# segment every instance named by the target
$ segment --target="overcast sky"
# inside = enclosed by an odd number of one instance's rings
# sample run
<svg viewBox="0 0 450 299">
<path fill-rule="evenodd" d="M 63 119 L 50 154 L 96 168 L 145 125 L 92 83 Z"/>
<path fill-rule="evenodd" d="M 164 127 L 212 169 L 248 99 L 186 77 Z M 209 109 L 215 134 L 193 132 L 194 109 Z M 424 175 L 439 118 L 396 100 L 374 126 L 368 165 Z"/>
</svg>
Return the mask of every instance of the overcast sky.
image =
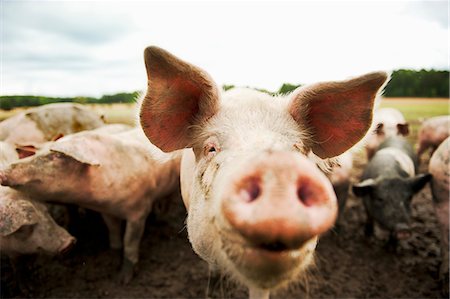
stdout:
<svg viewBox="0 0 450 299">
<path fill-rule="evenodd" d="M 328 80 L 338 80 L 376 70 L 392 70 L 400 68 L 423 69 L 449 69 L 449 1 L 206 1 L 15 1 L 1 0 L 1 94 L 28 94 L 52 96 L 97 96 L 125 91 L 143 90 L 146 86 L 146 75 L 143 60 L 143 49 L 149 45 L 157 45 L 206 70 L 219 85 L 228 84 L 257 87 L 275 91 L 285 82 L 296 84 Z"/>
</svg>

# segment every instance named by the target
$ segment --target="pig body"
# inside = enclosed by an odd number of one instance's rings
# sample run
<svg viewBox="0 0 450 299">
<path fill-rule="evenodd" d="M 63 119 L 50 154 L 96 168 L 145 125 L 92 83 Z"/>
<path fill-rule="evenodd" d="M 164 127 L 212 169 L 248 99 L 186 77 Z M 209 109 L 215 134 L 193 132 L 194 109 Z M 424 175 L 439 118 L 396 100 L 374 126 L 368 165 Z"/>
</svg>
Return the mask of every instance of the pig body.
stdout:
<svg viewBox="0 0 450 299">
<path fill-rule="evenodd" d="M 444 116 L 439 116 L 431 118 L 423 122 L 419 131 L 418 136 L 418 145 L 417 154 L 419 158 L 423 153 L 429 149 L 431 149 L 431 155 L 435 151 L 438 146 L 450 135 L 450 118 L 449 114 Z"/>
<path fill-rule="evenodd" d="M 74 204 L 100 212 L 109 229 L 110 235 L 110 244 L 112 248 L 121 248 L 124 243 L 124 257 L 121 275 L 122 282 L 127 283 L 132 277 L 134 267 L 138 260 L 139 243 L 144 230 L 146 217 L 150 212 L 155 199 L 172 192 L 179 182 L 180 153 L 165 154 L 149 143 L 139 129 L 135 129 L 116 134 L 107 134 L 87 131 L 63 137 L 35 155 L 16 162 L 0 174 L 2 185 L 6 185 L 31 195 L 38 200 Z M 123 243 L 120 235 L 122 218 L 127 221 Z"/>
<path fill-rule="evenodd" d="M 404 117 L 402 113 L 398 110 L 394 108 L 382 108 L 376 110 L 374 114 L 374 119 L 372 129 L 365 139 L 365 144 L 367 156 L 369 160 L 373 157 L 379 145 L 387 138 L 393 136 L 407 136 L 409 133 L 409 126 Z"/>
<path fill-rule="evenodd" d="M 441 234 L 441 255 L 442 259 L 441 263 L 439 276 L 442 283 L 442 288 L 444 295 L 448 296 L 449 268 L 449 207 L 450 185 L 450 162 L 449 158 L 450 152 L 450 136 L 441 143 L 430 159 L 429 170 L 433 177 L 431 181 L 431 189 L 433 197 L 433 202 L 438 222 L 440 226 Z"/>
<path fill-rule="evenodd" d="M 340 225 L 343 219 L 343 213 L 345 209 L 349 191 L 351 175 L 351 171 L 353 167 L 353 155 L 351 151 L 347 151 L 347 152 L 340 156 L 336 165 L 333 165 L 331 171 L 328 175 L 331 182 L 337 198 L 338 204 L 338 211 L 337 228 Z"/>
<path fill-rule="evenodd" d="M 22 145 L 38 144 L 55 139 L 59 137 L 81 131 L 94 129 L 104 125 L 102 117 L 79 104 L 69 103 L 56 103 L 29 109 L 12 117 L 5 120 L 0 123 L 0 140 L 13 144 Z"/>
<path fill-rule="evenodd" d="M 385 73 L 373 73 L 347 81 L 320 83 L 297 89 L 292 95 L 275 97 L 253 90 L 236 88 L 221 94 L 214 82 L 206 72 L 156 47 L 148 47 L 144 53 L 148 79 L 148 91 L 141 105 L 140 118 L 143 129 L 150 141 L 164 151 L 184 149 L 181 166 L 181 188 L 183 200 L 188 211 L 187 229 L 194 251 L 214 268 L 226 273 L 248 287 L 250 298 L 267 298 L 271 290 L 284 286 L 304 275 L 306 267 L 311 264 L 318 236 L 333 226 L 337 212 L 336 198 L 330 182 L 317 166 L 326 167 L 329 158 L 342 154 L 362 138 L 369 128 L 375 96 L 388 77 Z"/>
<path fill-rule="evenodd" d="M 395 248 L 398 239 L 408 238 L 410 234 L 411 202 L 414 194 L 420 191 L 431 177 L 429 174 L 423 175 L 416 175 L 415 157 L 411 146 L 403 137 L 390 137 L 382 144 L 364 170 L 361 179 L 361 183 L 353 185 L 353 192 L 358 196 L 362 197 L 367 215 L 367 221 L 365 229 L 365 233 L 369 236 L 373 234 L 373 225 L 375 220 L 383 228 L 390 232 L 390 238 L 388 244 Z"/>
</svg>

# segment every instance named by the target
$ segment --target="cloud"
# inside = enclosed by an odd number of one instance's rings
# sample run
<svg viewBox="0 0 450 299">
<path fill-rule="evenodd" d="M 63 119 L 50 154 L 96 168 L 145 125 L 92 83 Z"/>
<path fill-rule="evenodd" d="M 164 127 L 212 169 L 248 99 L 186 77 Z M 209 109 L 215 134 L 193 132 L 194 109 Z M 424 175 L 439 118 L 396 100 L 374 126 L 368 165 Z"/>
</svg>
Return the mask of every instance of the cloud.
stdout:
<svg viewBox="0 0 450 299">
<path fill-rule="evenodd" d="M 425 1 L 411 1 L 407 3 L 406 11 L 408 11 L 412 14 L 422 18 L 428 21 L 434 22 L 443 28 L 448 28 L 449 24 L 449 0 L 431 0 Z"/>
<path fill-rule="evenodd" d="M 142 53 L 147 45 L 156 45 L 164 48 L 183 59 L 199 66 L 209 72 L 218 84 L 231 84 L 277 90 L 283 82 L 304 83 L 326 80 L 336 80 L 376 70 L 390 70 L 398 68 L 448 68 L 448 29 L 435 14 L 442 16 L 442 1 L 432 5 L 429 13 L 408 1 L 241 1 L 146 1 L 14 1 L 2 0 L 2 92 L 9 94 L 26 93 L 53 95 L 100 95 L 107 92 L 142 89 L 147 85 Z"/>
<path fill-rule="evenodd" d="M 5 42 L 19 42 L 28 37 L 34 32 L 36 34 L 44 33 L 47 35 L 52 35 L 64 41 L 91 45 L 104 43 L 118 39 L 125 34 L 133 29 L 133 22 L 124 14 L 117 12 L 104 10 L 106 3 L 86 2 L 68 2 L 44 1 L 4 1 L 2 4 L 3 11 L 2 15 L 4 27 L 3 35 Z"/>
</svg>

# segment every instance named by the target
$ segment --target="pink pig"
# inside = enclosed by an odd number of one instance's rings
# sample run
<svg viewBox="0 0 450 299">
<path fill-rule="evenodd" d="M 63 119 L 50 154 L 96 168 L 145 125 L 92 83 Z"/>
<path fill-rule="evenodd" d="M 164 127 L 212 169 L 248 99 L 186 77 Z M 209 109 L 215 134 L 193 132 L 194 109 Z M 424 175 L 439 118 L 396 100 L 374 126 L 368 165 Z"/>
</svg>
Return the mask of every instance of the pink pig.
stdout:
<svg viewBox="0 0 450 299">
<path fill-rule="evenodd" d="M 66 136 L 52 143 L 48 143 L 34 155 L 16 162 L 0 172 L 0 183 L 28 194 L 37 200 L 73 204 L 100 212 L 109 230 L 109 239 L 111 248 L 116 249 L 123 248 L 123 261 L 119 279 L 124 283 L 128 283 L 132 278 L 139 256 L 139 248 L 147 217 L 151 211 L 155 200 L 173 192 L 179 185 L 179 172 L 181 152 L 167 154 L 150 144 L 140 128 L 136 128 L 115 134 L 108 133 L 103 130 L 82 132 Z M 121 235 L 121 221 L 126 220 L 125 236 Z"/>
<path fill-rule="evenodd" d="M 448 292 L 444 295 L 448 296 L 449 266 L 449 207 L 450 185 L 450 137 L 447 137 L 439 146 L 433 154 L 430 160 L 429 167 L 429 171 L 432 175 L 431 186 L 435 211 L 441 232 L 441 253 L 442 259 L 439 276 L 443 287 L 443 292 Z"/>
<path fill-rule="evenodd" d="M 450 135 L 450 118 L 449 114 L 444 116 L 439 116 L 430 118 L 423 122 L 419 131 L 418 136 L 418 146 L 417 155 L 419 159 L 422 154 L 429 149 L 431 149 L 431 154 L 435 151 L 438 146 Z"/>
<path fill-rule="evenodd" d="M 150 141 L 165 152 L 186 148 L 181 165 L 181 180 L 182 196 L 188 212 L 187 227 L 189 238 L 195 252 L 213 267 L 219 269 L 247 286 L 251 298 L 268 298 L 271 290 L 285 286 L 304 274 L 307 267 L 311 264 L 318 237 L 334 225 L 337 213 L 336 197 L 330 182 L 315 163 L 325 168 L 329 158 L 342 154 L 362 138 L 371 125 L 374 99 L 387 80 L 387 74 L 382 72 L 372 73 L 346 81 L 319 83 L 299 88 L 290 95 L 273 97 L 264 93 L 248 89 L 235 89 L 222 93 L 206 72 L 156 47 L 148 47 L 144 53 L 148 79 L 148 90 L 141 107 L 140 118 L 143 129 Z"/>
</svg>

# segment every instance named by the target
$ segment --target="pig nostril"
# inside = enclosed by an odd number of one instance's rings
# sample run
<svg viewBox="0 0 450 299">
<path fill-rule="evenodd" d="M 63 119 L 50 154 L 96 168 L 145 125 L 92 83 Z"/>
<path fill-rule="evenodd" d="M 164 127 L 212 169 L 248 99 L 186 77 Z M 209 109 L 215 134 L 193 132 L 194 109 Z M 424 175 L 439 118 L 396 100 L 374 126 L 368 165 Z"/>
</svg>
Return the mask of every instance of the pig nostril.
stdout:
<svg viewBox="0 0 450 299">
<path fill-rule="evenodd" d="M 298 187 L 297 192 L 298 199 L 306 206 L 311 206 L 314 202 L 314 195 L 311 189 L 311 188 L 306 185 L 303 185 Z"/>
<path fill-rule="evenodd" d="M 243 199 L 244 197 L 246 202 L 251 202 L 255 200 L 260 196 L 261 192 L 260 184 L 258 179 L 253 178 L 249 178 L 241 187 L 241 192 Z"/>
</svg>

